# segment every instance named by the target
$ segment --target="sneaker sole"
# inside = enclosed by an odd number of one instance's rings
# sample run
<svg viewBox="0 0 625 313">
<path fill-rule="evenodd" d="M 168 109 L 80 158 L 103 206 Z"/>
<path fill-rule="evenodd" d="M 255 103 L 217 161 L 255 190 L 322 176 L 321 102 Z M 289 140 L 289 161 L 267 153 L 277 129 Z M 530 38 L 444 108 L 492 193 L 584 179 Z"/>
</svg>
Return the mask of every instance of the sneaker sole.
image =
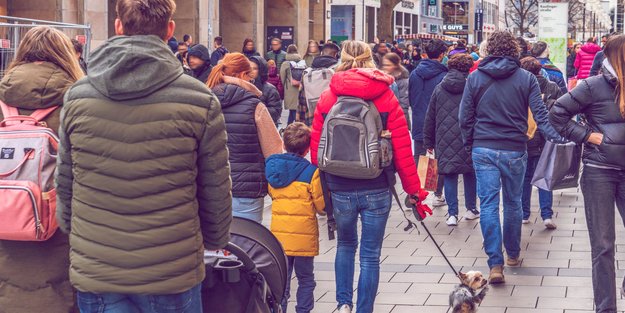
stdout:
<svg viewBox="0 0 625 313">
<path fill-rule="evenodd" d="M 557 229 L 557 226 L 553 224 L 547 224 L 549 225 L 545 225 L 545 228 L 550 230 L 554 230 Z"/>
<path fill-rule="evenodd" d="M 466 217 L 465 215 L 464 219 L 467 220 L 475 220 L 480 218 L 480 216 L 472 217 Z"/>
<path fill-rule="evenodd" d="M 489 284 L 501 284 L 505 283 L 505 279 L 502 275 L 501 277 L 489 277 Z"/>
</svg>

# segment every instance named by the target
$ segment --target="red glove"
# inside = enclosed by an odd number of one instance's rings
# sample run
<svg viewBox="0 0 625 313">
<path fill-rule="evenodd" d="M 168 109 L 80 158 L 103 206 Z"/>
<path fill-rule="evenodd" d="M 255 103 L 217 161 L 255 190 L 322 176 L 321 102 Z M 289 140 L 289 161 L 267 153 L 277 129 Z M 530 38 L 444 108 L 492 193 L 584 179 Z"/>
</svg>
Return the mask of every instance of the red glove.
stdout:
<svg viewBox="0 0 625 313">
<path fill-rule="evenodd" d="M 430 207 L 422 203 L 422 201 L 419 201 L 416 205 L 415 207 L 417 212 L 420 216 L 420 220 L 424 220 L 427 216 L 427 214 L 432 215 L 433 212 L 432 211 Z"/>
<path fill-rule="evenodd" d="M 419 216 L 418 217 L 416 216 L 419 221 L 424 220 L 427 216 L 427 214 L 431 215 L 433 214 L 432 210 L 428 206 L 423 203 L 423 200 L 426 199 L 429 193 L 422 189 L 418 191 L 418 195 L 414 195 L 410 197 L 410 202 L 415 209 Z"/>
</svg>

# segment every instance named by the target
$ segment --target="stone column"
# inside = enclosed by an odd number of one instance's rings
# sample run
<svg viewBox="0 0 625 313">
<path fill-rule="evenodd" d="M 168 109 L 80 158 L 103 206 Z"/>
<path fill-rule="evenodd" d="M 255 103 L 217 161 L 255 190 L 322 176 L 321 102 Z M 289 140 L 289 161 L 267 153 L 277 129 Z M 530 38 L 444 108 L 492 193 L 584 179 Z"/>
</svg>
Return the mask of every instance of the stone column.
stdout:
<svg viewBox="0 0 625 313">
<path fill-rule="evenodd" d="M 219 32 L 214 32 L 213 36 L 221 35 L 224 40 L 224 45 L 230 52 L 241 52 L 243 42 L 245 38 L 257 38 L 254 31 L 258 28 L 257 13 L 257 0 L 220 0 L 219 17 Z"/>
<path fill-rule="evenodd" d="M 109 1 L 97 0 L 84 0 L 84 24 L 90 24 L 92 33 L 91 50 L 92 50 L 100 45 L 109 38 L 109 31 L 114 32 L 114 30 L 110 29 L 109 16 L 109 10 L 115 10 L 115 7 L 109 7 Z"/>
<path fill-rule="evenodd" d="M 175 36 L 178 41 L 182 41 L 185 34 L 189 34 L 194 38 L 194 42 L 198 42 L 200 21 L 199 9 L 201 0 L 176 0 L 176 12 L 173 18 L 176 24 Z"/>
</svg>

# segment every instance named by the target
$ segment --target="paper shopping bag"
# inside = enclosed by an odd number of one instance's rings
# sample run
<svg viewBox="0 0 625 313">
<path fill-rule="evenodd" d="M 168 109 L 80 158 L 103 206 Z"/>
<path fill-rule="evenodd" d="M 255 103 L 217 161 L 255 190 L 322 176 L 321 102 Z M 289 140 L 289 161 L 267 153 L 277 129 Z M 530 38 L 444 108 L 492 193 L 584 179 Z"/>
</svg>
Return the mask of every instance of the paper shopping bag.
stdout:
<svg viewBox="0 0 625 313">
<path fill-rule="evenodd" d="M 541 189 L 551 191 L 561 189 L 577 187 L 580 175 L 580 170 L 582 149 L 581 145 L 574 143 L 558 144 L 547 141 L 543 150 L 535 171 L 532 181 L 533 185 Z"/>
<path fill-rule="evenodd" d="M 420 156 L 417 168 L 418 170 L 418 174 L 421 184 L 421 188 L 430 191 L 436 191 L 438 183 L 438 174 L 437 161 L 434 157 L 430 156 Z"/>
</svg>

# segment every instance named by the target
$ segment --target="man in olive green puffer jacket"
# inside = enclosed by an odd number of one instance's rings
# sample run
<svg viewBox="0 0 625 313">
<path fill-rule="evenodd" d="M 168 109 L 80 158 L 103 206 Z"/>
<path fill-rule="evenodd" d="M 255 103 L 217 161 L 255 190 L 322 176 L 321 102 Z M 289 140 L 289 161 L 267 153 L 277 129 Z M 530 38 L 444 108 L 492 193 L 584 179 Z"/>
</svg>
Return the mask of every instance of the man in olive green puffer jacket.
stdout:
<svg viewBox="0 0 625 313">
<path fill-rule="evenodd" d="M 70 279 L 78 291 L 78 303 L 82 312 L 100 312 L 104 307 L 93 308 L 94 303 L 118 301 L 120 296 L 130 306 L 143 307 L 138 297 L 150 297 L 150 305 L 185 304 L 175 312 L 202 312 L 199 303 L 200 287 L 205 275 L 202 251 L 224 248 L 228 242 L 231 218 L 231 186 L 225 125 L 219 102 L 206 86 L 188 75 L 183 75 L 183 68 L 164 42 L 173 33 L 174 25 L 171 16 L 175 7 L 173 0 L 149 0 L 151 9 L 167 3 L 159 12 L 171 13 L 151 23 L 145 22 L 159 14 L 143 15 L 141 23 L 127 23 L 127 19 L 144 13 L 139 5 L 123 7 L 137 0 L 118 1 L 116 28 L 117 33 L 126 35 L 111 38 L 90 55 L 89 76 L 78 81 L 66 94 L 61 119 L 57 182 L 58 201 L 57 218 L 63 231 L 70 232 L 71 250 Z M 154 25 L 162 25 L 167 24 L 168 34 L 146 35 Z M 153 301 L 155 295 L 170 295 L 162 301 Z M 140 33 L 130 28 L 141 24 Z M 174 295 L 182 301 L 172 301 Z"/>
</svg>

